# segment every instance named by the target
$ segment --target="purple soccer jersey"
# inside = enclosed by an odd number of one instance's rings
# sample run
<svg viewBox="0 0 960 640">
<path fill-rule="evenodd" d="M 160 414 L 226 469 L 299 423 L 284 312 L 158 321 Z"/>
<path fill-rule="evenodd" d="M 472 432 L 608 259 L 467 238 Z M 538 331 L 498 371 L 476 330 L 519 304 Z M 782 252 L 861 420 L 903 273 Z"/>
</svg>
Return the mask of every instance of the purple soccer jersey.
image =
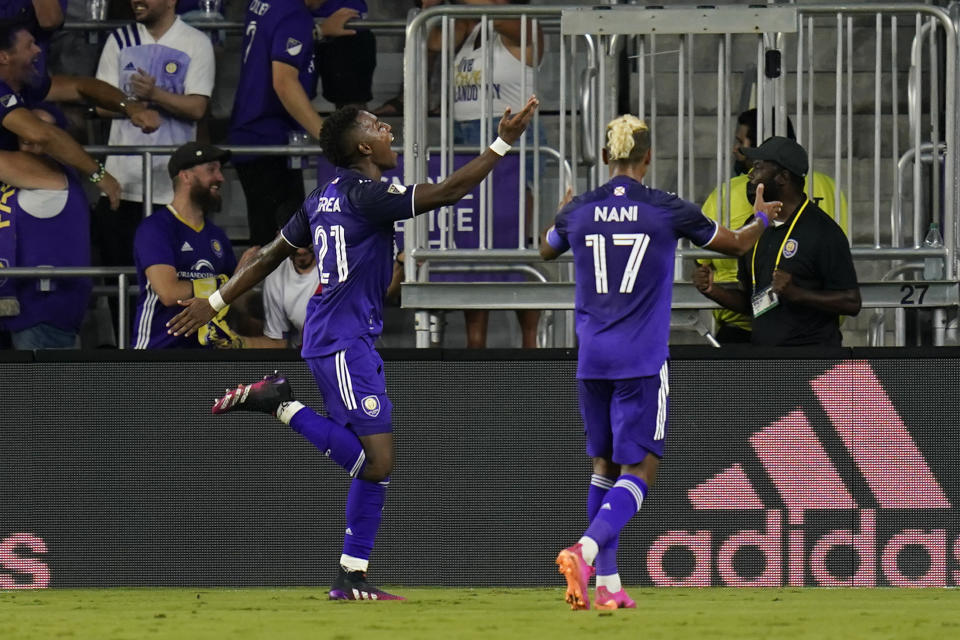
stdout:
<svg viewBox="0 0 960 640">
<path fill-rule="evenodd" d="M 280 232 L 288 243 L 297 247 L 312 246 L 316 254 L 322 292 L 312 297 L 308 305 L 304 329 L 302 354 L 305 358 L 327 355 L 345 348 L 357 338 L 368 336 L 375 338 L 381 335 L 383 298 L 392 276 L 394 222 L 414 216 L 413 201 L 414 187 L 381 183 L 349 169 L 340 169 L 336 178 L 312 192 Z"/>
<path fill-rule="evenodd" d="M 548 233 L 548 241 L 555 250 L 572 249 L 576 272 L 576 327 L 579 343 L 577 378 L 582 379 L 622 379 L 657 375 L 667 358 L 675 254 L 678 238 L 687 237 L 700 247 L 709 244 L 717 231 L 716 223 L 705 217 L 697 206 L 669 193 L 649 188 L 627 176 L 617 176 L 597 189 L 575 198 L 557 214 L 554 229 Z"/>
<path fill-rule="evenodd" d="M 286 111 L 273 88 L 272 63 L 276 61 L 293 66 L 298 70 L 300 83 L 311 100 L 316 94 L 316 72 L 313 57 L 313 19 L 303 0 L 250 0 L 246 13 L 244 37 L 242 45 L 242 65 L 230 122 L 229 142 L 235 145 L 258 144 L 286 145 L 290 131 L 300 130 L 300 126 Z"/>
<path fill-rule="evenodd" d="M 237 264 L 230 241 L 224 231 L 208 220 L 199 231 L 190 226 L 173 213 L 169 207 L 158 208 L 151 216 L 142 221 L 136 232 L 134 243 L 134 257 L 140 291 L 138 299 L 132 338 L 134 348 L 193 348 L 201 347 L 196 337 L 174 336 L 167 333 L 166 323 L 181 311 L 183 307 L 163 305 L 149 284 L 145 272 L 151 265 L 164 264 L 173 266 L 180 280 L 191 280 L 211 277 L 220 274 L 232 275 Z"/>
</svg>

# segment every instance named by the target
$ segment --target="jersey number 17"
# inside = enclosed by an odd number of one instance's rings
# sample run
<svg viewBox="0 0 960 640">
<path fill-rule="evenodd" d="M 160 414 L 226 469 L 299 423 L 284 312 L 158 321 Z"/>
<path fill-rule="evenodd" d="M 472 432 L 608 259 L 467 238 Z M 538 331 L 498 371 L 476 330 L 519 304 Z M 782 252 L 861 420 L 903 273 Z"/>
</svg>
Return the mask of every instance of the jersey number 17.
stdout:
<svg viewBox="0 0 960 640">
<path fill-rule="evenodd" d="M 631 251 L 620 283 L 619 292 L 628 294 L 632 292 L 636 281 L 637 274 L 649 243 L 649 235 L 642 233 L 614 233 L 612 237 L 613 246 L 631 246 Z M 585 238 L 585 245 L 593 249 L 593 256 L 596 291 L 599 295 L 608 293 L 607 257 L 606 252 L 607 238 L 602 234 L 587 234 Z"/>
</svg>

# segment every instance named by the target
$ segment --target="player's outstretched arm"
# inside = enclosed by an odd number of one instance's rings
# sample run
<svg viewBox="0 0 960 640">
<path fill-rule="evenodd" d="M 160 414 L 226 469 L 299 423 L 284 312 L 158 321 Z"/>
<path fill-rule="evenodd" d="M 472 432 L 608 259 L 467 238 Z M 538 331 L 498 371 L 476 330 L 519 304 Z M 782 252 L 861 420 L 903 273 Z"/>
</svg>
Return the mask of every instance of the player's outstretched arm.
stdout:
<svg viewBox="0 0 960 640">
<path fill-rule="evenodd" d="M 260 282 L 282 262 L 297 250 L 279 234 L 273 241 L 256 253 L 246 266 L 241 266 L 233 276 L 218 290 L 220 304 L 228 304 Z M 207 298 L 192 298 L 188 300 L 177 300 L 185 308 L 167 323 L 168 334 L 189 336 L 212 320 L 218 311 Z"/>
<path fill-rule="evenodd" d="M 487 150 L 453 173 L 443 181 L 437 184 L 422 183 L 417 185 L 414 194 L 414 208 L 417 214 L 429 211 L 441 206 L 454 204 L 466 195 L 486 177 L 507 149 L 501 151 L 496 150 L 492 144 Z M 512 117 L 509 107 L 505 112 L 498 126 L 498 136 L 508 146 L 514 144 L 522 135 L 539 104 L 536 96 L 531 96 L 522 110 Z"/>
<path fill-rule="evenodd" d="M 763 201 L 763 184 L 758 184 L 754 208 L 755 215 L 754 220 L 734 232 L 719 224 L 715 237 L 705 247 L 727 255 L 740 256 L 744 254 L 752 248 L 768 225 L 770 220 L 774 219 L 780 214 L 782 207 L 782 202 L 778 201 L 768 202 Z"/>
</svg>

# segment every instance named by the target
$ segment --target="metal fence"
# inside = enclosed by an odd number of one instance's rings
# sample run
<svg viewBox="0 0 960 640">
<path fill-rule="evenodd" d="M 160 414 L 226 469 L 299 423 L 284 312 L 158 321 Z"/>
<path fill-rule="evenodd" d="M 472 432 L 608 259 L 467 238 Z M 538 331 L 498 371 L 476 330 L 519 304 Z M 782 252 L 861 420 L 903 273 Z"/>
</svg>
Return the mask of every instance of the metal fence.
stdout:
<svg viewBox="0 0 960 640">
<path fill-rule="evenodd" d="M 512 18 L 548 34 L 544 61 L 526 92 L 540 95 L 544 106 L 533 127 L 545 121 L 554 140 L 521 142 L 516 246 L 492 249 L 488 241 L 495 224 L 492 181 L 486 181 L 479 193 L 480 249 L 463 249 L 442 235 L 437 249 L 428 246 L 427 220 L 409 221 L 405 229 L 407 255 L 403 305 L 417 311 L 418 346 L 431 344 L 429 309 L 572 309 L 573 271 L 569 260 L 552 270 L 544 268 L 537 253 L 538 231 L 547 225 L 567 183 L 582 191 L 605 181 L 597 155 L 606 122 L 624 101 L 652 126 L 655 157 L 647 182 L 695 201 L 731 175 L 728 159 L 736 107 L 757 106 L 759 140 L 772 130 L 783 131 L 791 114 L 798 138 L 810 152 L 811 168 L 831 172 L 850 200 L 850 235 L 859 270 L 872 276 L 861 283 L 865 307 L 877 310 L 869 328 L 870 344 L 883 345 L 886 318 L 893 313 L 896 345 L 906 344 L 905 309 L 933 308 L 934 343 L 944 343 L 948 311 L 959 305 L 956 257 L 960 184 L 955 178 L 958 165 L 957 21 L 960 11 L 956 2 L 949 9 L 917 4 L 791 5 L 704 8 L 692 7 L 439 6 L 412 16 L 406 26 L 404 61 L 404 179 L 408 184 L 426 180 L 429 148 L 439 147 L 441 175 L 453 172 L 453 29 L 455 19 L 479 18 L 483 37 L 492 31 L 494 19 Z M 535 281 L 520 283 L 430 283 L 430 274 L 445 270 L 497 271 L 507 269 L 526 271 Z M 682 260 L 716 254 L 680 246 L 673 308 L 682 311 L 713 306 L 682 279 Z M 151 211 L 152 155 L 172 153 L 173 147 L 99 147 L 88 147 L 90 153 L 143 156 L 145 213 Z M 432 28 L 441 34 L 439 90 L 429 84 L 426 38 Z M 548 345 L 575 345 L 570 313 L 549 320 Z M 321 152 L 320 147 L 227 147 L 236 152 L 296 156 Z M 922 248 L 925 226 L 931 220 L 943 222 L 944 248 Z M 924 259 L 944 260 L 945 280 L 931 282 L 919 280 Z M 66 24 L 67 29 L 106 31 L 124 23 L 84 22 Z M 242 23 L 206 21 L 193 23 L 204 29 L 240 31 Z M 21 269 L 4 271 L 13 277 L 69 275 L 58 271 Z M 395 32 L 405 24 L 397 21 L 364 21 L 367 27 Z M 767 74 L 769 52 L 778 52 L 782 72 Z M 524 186 L 529 183 L 533 207 L 529 221 L 524 215 Z M 485 113 L 491 115 L 487 77 L 480 77 Z M 481 118 L 483 140 L 494 137 L 489 118 Z M 439 118 L 429 118 L 432 98 L 439 95 Z M 721 203 L 721 219 L 729 221 L 729 201 Z M 634 67 L 623 82 L 623 64 Z"/>
<path fill-rule="evenodd" d="M 792 116 L 799 141 L 809 150 L 812 170 L 834 173 L 837 212 L 842 191 L 850 200 L 850 237 L 863 282 L 866 307 L 897 309 L 896 344 L 905 344 L 904 309 L 912 306 L 908 288 L 924 289 L 923 307 L 936 298 L 934 341 L 943 344 L 947 307 L 954 307 L 958 298 L 955 282 L 958 186 L 952 178 L 957 166 L 957 139 L 956 29 L 948 11 L 925 4 L 856 4 L 699 7 L 602 6 L 582 8 L 539 6 L 484 7 L 442 6 L 425 11 L 409 20 L 405 53 L 405 180 L 410 184 L 426 178 L 425 141 L 432 138 L 427 116 L 433 95 L 440 94 L 439 146 L 449 146 L 455 81 L 452 70 L 454 22 L 459 19 L 479 19 L 483 38 L 497 19 L 518 19 L 523 25 L 559 27 L 559 34 L 547 39 L 547 55 L 530 91 L 542 96 L 542 111 L 557 114 L 554 131 L 556 151 L 570 165 L 574 189 L 583 191 L 606 181 L 598 157 L 606 123 L 625 102 L 651 124 L 655 157 L 647 182 L 700 203 L 712 188 L 731 179 L 728 156 L 737 108 L 757 107 L 759 141 L 772 130 L 785 131 L 788 114 Z M 550 285 L 523 283 L 510 285 L 430 283 L 430 269 L 442 263 L 538 263 L 536 236 L 526 247 L 467 249 L 429 246 L 426 222 L 416 221 L 406 226 L 407 261 L 404 305 L 418 310 L 418 345 L 427 346 L 428 310 L 502 308 L 570 309 L 572 305 L 572 271 L 561 268 Z M 564 192 L 565 180 L 533 163 L 534 228 L 544 227 L 552 215 L 545 195 Z M 716 255 L 683 246 L 679 252 L 674 308 L 711 306 L 682 282 L 682 259 Z M 442 34 L 440 87 L 429 86 L 426 41 L 432 29 Z M 891 283 L 905 274 L 918 277 L 924 259 L 941 260 L 946 280 L 909 285 Z M 921 243 L 929 221 L 942 221 L 944 248 L 924 249 Z M 491 180 L 480 191 L 481 218 L 488 229 L 497 223 L 491 204 Z M 489 105 L 489 80 L 483 75 L 479 83 Z M 721 219 L 729 221 L 729 200 L 721 204 Z M 539 153 L 536 140 L 520 153 Z M 883 314 L 874 334 L 881 344 Z M 519 227 L 523 228 L 523 210 L 518 208 Z"/>
</svg>

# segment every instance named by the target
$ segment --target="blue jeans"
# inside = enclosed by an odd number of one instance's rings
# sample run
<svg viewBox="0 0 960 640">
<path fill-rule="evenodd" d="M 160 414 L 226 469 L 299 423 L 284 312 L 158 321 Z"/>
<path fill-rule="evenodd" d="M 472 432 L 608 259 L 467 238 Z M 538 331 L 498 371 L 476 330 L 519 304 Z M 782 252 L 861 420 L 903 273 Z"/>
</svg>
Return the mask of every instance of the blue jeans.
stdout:
<svg viewBox="0 0 960 640">
<path fill-rule="evenodd" d="M 454 121 L 453 128 L 454 144 L 461 145 L 479 145 L 481 141 L 481 128 L 482 122 L 479 118 L 475 120 Z M 526 181 L 528 186 L 532 186 L 534 171 L 534 161 L 533 146 L 534 142 L 532 122 L 523 135 L 527 145 L 526 152 Z M 488 133 L 489 138 L 488 144 L 493 142 L 496 138 L 500 117 L 491 118 Z M 541 146 L 547 146 L 547 139 L 542 125 L 537 127 L 536 134 Z M 541 154 L 539 160 L 540 178 L 544 179 L 545 155 Z M 519 140 L 514 144 L 514 148 L 519 149 Z"/>
<path fill-rule="evenodd" d="M 11 332 L 11 339 L 13 348 L 19 350 L 58 349 L 73 349 L 78 348 L 78 337 L 76 332 L 64 330 L 49 324 L 41 323 L 19 331 Z"/>
</svg>

